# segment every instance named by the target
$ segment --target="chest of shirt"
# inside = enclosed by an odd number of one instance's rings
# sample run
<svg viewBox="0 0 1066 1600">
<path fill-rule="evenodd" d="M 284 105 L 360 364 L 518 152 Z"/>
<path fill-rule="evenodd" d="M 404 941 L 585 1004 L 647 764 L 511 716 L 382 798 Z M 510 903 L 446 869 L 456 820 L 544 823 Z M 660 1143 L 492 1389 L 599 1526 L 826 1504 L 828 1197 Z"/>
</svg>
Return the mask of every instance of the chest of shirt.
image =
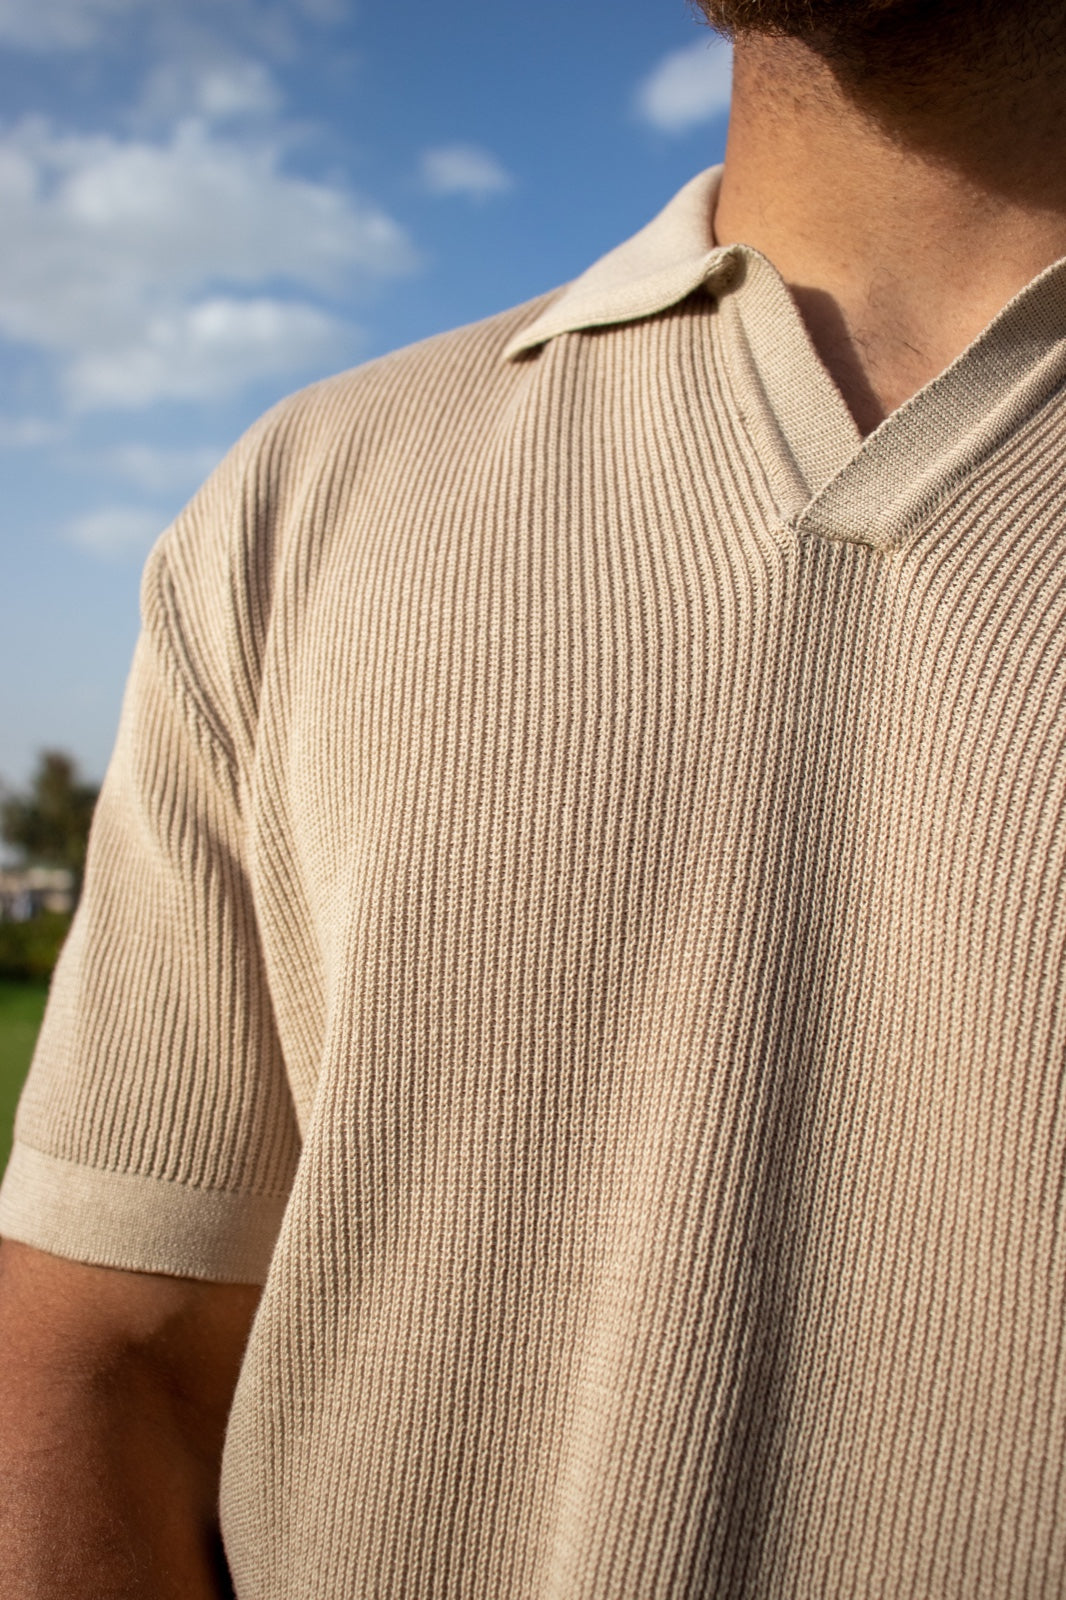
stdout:
<svg viewBox="0 0 1066 1600">
<path fill-rule="evenodd" d="M 290 969 L 294 920 L 302 930 L 308 976 L 275 974 L 283 1033 L 288 986 L 304 1037 L 310 988 L 319 1019 L 297 1074 L 310 1103 L 332 1017 L 353 1021 L 460 1055 L 476 1033 L 510 1059 L 562 1038 L 568 1059 L 603 1042 L 621 1013 L 650 1005 L 662 1026 L 686 1029 L 710 1058 L 729 1058 L 756 1010 L 768 1028 L 796 985 L 822 984 L 827 1015 L 850 1016 L 880 996 L 879 1051 L 931 1026 L 945 1051 L 1013 1049 L 1020 986 L 1061 982 L 1061 886 L 1066 879 L 1062 746 L 1066 733 L 1066 547 L 1055 511 L 1027 522 L 1024 543 L 1011 542 L 1015 511 L 992 476 L 959 497 L 905 546 L 890 552 L 742 517 L 708 478 L 703 495 L 675 496 L 652 488 L 612 503 L 594 493 L 556 517 L 489 479 L 433 517 L 402 513 L 341 537 L 299 622 L 277 627 L 289 650 L 268 665 L 258 782 L 285 834 L 255 841 L 258 903 L 269 965 L 273 930 Z M 367 976 L 389 971 L 390 995 Z"/>
</svg>

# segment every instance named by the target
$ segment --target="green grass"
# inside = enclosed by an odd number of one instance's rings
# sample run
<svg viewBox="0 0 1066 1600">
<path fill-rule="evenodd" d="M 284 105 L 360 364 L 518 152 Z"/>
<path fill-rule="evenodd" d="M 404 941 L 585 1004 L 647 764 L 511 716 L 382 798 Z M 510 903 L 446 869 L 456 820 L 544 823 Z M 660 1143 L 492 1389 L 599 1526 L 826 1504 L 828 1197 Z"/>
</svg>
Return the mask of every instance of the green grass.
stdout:
<svg viewBox="0 0 1066 1600">
<path fill-rule="evenodd" d="M 34 1046 L 47 994 L 47 983 L 43 981 L 17 981 L 0 979 L 0 1173 L 5 1168 L 9 1154 L 14 1111 Z"/>
</svg>

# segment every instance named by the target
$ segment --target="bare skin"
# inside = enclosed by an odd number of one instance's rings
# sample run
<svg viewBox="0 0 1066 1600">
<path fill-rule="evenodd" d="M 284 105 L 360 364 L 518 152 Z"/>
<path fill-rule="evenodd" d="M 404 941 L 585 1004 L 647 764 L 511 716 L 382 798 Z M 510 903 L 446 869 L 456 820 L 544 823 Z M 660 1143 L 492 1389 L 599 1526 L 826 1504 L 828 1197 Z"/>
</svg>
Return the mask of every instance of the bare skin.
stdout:
<svg viewBox="0 0 1066 1600">
<path fill-rule="evenodd" d="M 80 1265 L 4 1240 L 0 1258 L 0 1600 L 222 1600 L 231 1593 L 217 1526 L 218 1481 L 226 1422 L 259 1291 L 255 1286 L 207 1283 Z"/>
<path fill-rule="evenodd" d="M 805 41 L 751 33 L 738 35 L 735 45 L 734 95 L 723 178 L 714 224 L 717 243 L 747 242 L 769 257 L 787 283 L 824 364 L 839 387 L 863 436 L 951 363 L 1020 289 L 1066 251 L 1066 51 L 1052 38 L 1042 58 L 1013 76 L 993 57 L 982 90 L 972 67 L 965 84 L 913 94 L 914 104 L 893 104 L 891 86 L 845 88 L 829 64 Z"/>
</svg>

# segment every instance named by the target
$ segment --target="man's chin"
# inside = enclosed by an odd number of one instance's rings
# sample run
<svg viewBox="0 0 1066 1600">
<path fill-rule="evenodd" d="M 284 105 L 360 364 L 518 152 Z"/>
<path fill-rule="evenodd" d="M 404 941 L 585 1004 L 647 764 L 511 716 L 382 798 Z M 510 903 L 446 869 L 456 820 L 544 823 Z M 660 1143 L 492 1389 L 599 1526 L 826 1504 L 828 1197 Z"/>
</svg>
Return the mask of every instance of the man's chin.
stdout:
<svg viewBox="0 0 1066 1600">
<path fill-rule="evenodd" d="M 713 28 L 730 36 L 743 32 L 790 37 L 803 40 L 855 39 L 891 19 L 911 20 L 916 27 L 932 11 L 940 11 L 943 7 L 927 0 L 850 0 L 696 0 L 697 5 Z"/>
<path fill-rule="evenodd" d="M 974 84 L 993 75 L 1024 81 L 1046 74 L 1051 60 L 1057 73 L 1066 72 L 1066 7 L 1048 5 L 1048 0 L 692 0 L 713 28 L 730 38 L 758 36 L 791 40 L 806 46 L 823 59 L 840 81 L 875 100 L 920 112 L 933 101 L 971 93 Z"/>
</svg>

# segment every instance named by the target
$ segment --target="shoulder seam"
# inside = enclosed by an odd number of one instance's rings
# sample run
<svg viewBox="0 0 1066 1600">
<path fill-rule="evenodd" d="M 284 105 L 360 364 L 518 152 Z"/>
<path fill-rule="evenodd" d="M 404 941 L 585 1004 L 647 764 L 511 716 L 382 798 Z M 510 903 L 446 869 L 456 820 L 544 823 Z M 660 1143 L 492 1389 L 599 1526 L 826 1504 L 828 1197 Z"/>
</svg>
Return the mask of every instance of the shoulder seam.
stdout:
<svg viewBox="0 0 1066 1600">
<path fill-rule="evenodd" d="M 239 765 L 232 739 L 197 679 L 182 625 L 182 615 L 176 587 L 162 547 L 157 547 L 154 559 L 145 574 L 144 610 L 146 623 L 155 623 L 168 654 L 162 666 L 174 677 L 179 692 L 188 712 L 212 753 L 212 765 L 219 767 L 227 785 L 235 794 L 238 789 Z"/>
</svg>

